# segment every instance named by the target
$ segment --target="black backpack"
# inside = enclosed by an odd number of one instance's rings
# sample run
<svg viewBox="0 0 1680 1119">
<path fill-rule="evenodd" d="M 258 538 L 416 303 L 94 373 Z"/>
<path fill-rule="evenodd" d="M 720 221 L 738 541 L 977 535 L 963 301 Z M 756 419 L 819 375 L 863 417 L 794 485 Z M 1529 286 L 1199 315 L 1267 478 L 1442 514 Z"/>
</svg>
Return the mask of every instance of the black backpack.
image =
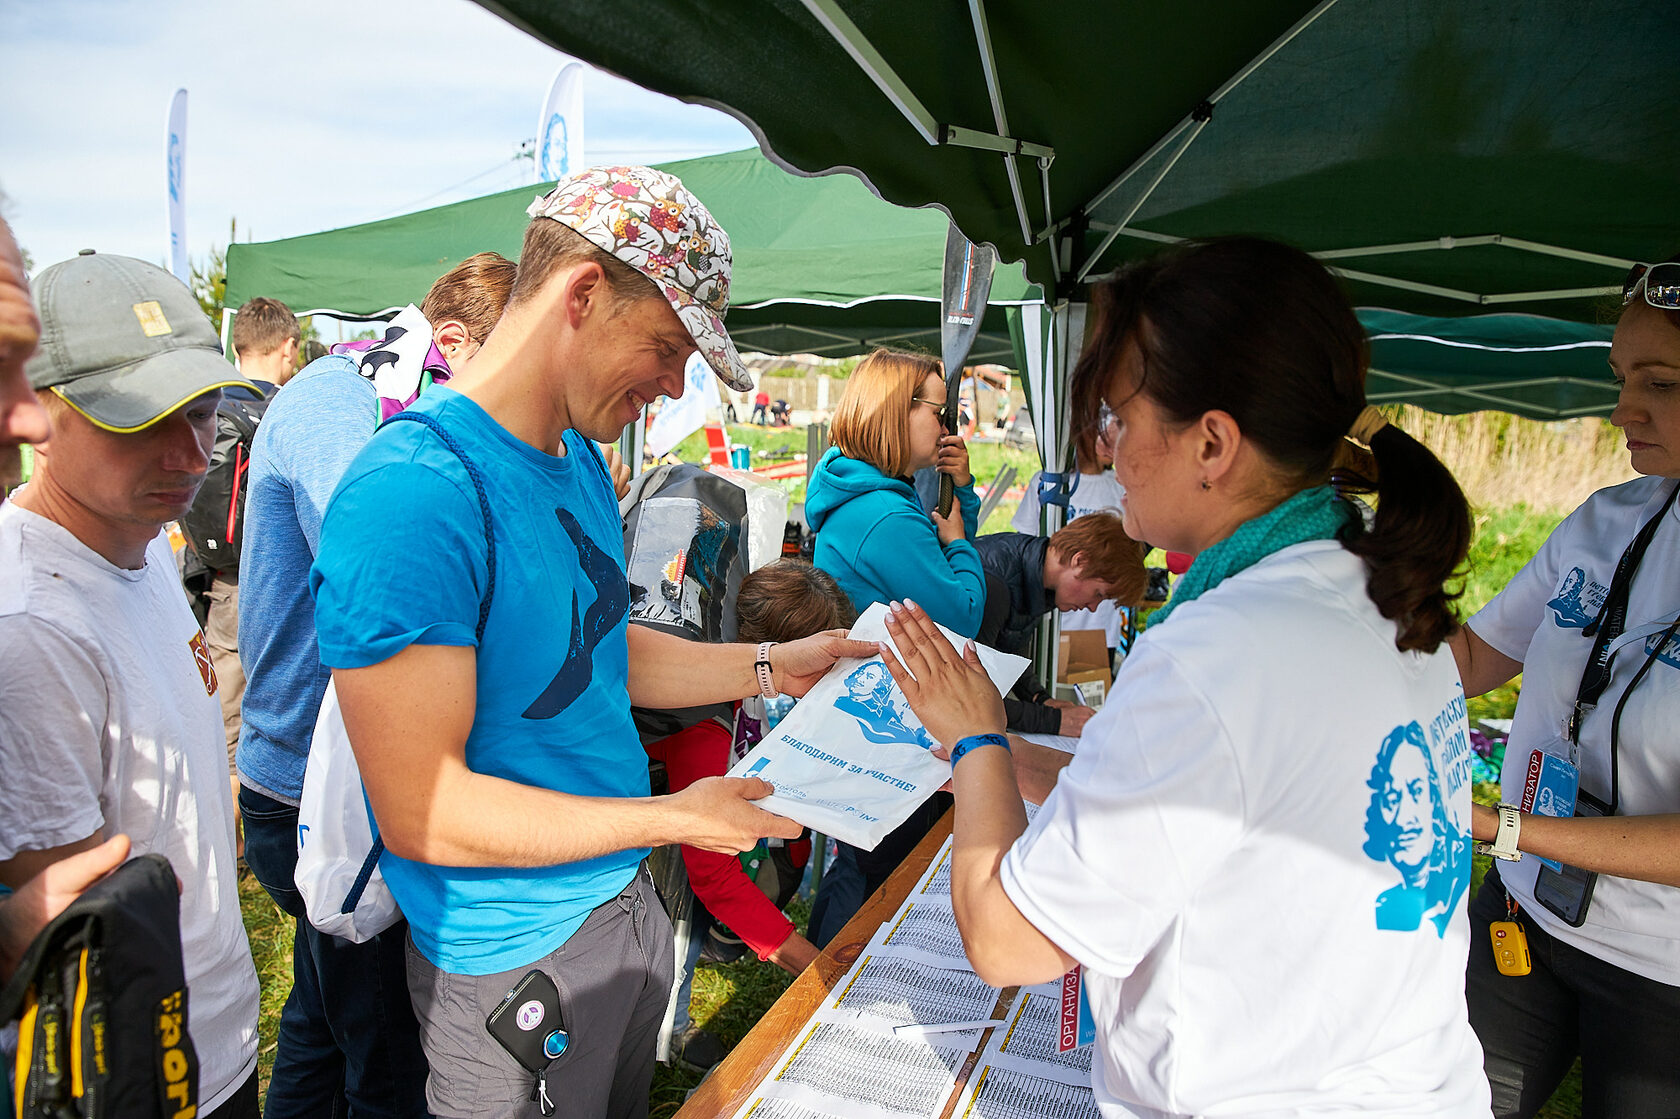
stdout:
<svg viewBox="0 0 1680 1119">
<path fill-rule="evenodd" d="M 92 886 L 45 927 L 28 948 L 11 980 L 0 992 L 0 1024 L 21 1017 L 15 1073 L 21 1119 L 178 1119 L 193 1116 L 199 1102 L 198 1061 L 189 1031 L 188 1000 L 179 927 L 179 887 L 169 861 L 159 854 L 135 857 Z"/>
<path fill-rule="evenodd" d="M 217 428 L 208 472 L 192 507 L 180 523 L 190 547 L 205 566 L 215 571 L 236 572 L 240 557 L 251 446 L 269 400 L 245 395 L 234 395 L 232 390 L 225 392 L 217 413 Z"/>
</svg>

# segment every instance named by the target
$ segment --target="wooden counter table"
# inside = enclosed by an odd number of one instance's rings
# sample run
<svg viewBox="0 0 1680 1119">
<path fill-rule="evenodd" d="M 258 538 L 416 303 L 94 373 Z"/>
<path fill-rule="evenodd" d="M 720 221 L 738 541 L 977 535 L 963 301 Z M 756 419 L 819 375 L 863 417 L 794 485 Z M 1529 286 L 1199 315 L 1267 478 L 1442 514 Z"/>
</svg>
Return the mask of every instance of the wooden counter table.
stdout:
<svg viewBox="0 0 1680 1119">
<path fill-rule="evenodd" d="M 947 812 L 882 886 L 697 1089 L 676 1114 L 677 1119 L 727 1119 L 746 1102 L 754 1088 L 769 1074 L 788 1046 L 855 961 L 881 925 L 899 908 L 951 833 L 952 814 Z"/>
<path fill-rule="evenodd" d="M 676 1114 L 675 1119 L 729 1119 L 771 1071 L 788 1046 L 862 952 L 882 924 L 895 914 L 951 834 L 953 813 L 947 812 L 882 886 L 697 1089 Z M 1018 785 L 1025 800 L 1042 804 L 1071 755 L 1010 735 Z M 948 1114 L 977 1059 L 977 1052 L 957 1072 L 958 1089 L 946 1106 Z M 1006 1005 L 1016 989 L 1004 989 L 999 1005 Z"/>
</svg>

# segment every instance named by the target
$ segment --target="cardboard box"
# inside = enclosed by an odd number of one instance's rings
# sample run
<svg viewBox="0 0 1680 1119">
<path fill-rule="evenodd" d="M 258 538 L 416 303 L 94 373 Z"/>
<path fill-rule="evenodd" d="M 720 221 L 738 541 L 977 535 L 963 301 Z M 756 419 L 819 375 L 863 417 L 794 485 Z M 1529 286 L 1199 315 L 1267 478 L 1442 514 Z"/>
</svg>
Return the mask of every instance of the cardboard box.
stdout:
<svg viewBox="0 0 1680 1119">
<path fill-rule="evenodd" d="M 1098 630 L 1082 630 L 1064 633 L 1060 636 L 1057 687 L 1052 690 L 1059 698 L 1072 699 L 1071 690 L 1064 694 L 1061 685 L 1079 685 L 1089 706 L 1100 707 L 1112 682 L 1105 632 Z"/>
</svg>

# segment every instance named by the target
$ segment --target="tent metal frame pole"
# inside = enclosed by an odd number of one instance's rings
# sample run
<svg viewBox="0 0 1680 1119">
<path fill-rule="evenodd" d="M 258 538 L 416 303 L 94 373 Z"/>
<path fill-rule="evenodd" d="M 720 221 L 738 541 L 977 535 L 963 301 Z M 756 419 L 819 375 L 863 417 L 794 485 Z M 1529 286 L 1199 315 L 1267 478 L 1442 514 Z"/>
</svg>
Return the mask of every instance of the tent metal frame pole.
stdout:
<svg viewBox="0 0 1680 1119">
<path fill-rule="evenodd" d="M 1590 298 L 1621 294 L 1622 287 L 1618 285 L 1499 293 L 1480 296 L 1480 302 L 1486 305 L 1496 305 L 1521 302 L 1569 299 L 1578 298 Z"/>
<path fill-rule="evenodd" d="M 998 134 L 1007 136 L 1010 132 L 1000 86 L 983 0 L 969 0 L 969 7 L 977 43 L 983 75 L 994 116 L 994 121 Z M 1030 243 L 1032 236 L 1031 224 L 1027 212 L 1019 172 L 1013 154 L 1005 154 L 1004 162 L 1011 193 L 1024 243 Z"/>
<path fill-rule="evenodd" d="M 1374 375 L 1379 375 L 1413 388 L 1426 390 L 1430 395 L 1456 395 L 1486 403 L 1500 410 L 1519 414 L 1523 407 L 1534 407 L 1489 390 L 1493 386 L 1475 385 L 1460 387 L 1442 386 L 1411 376 L 1373 367 L 1369 372 Z M 1500 383 L 1497 388 L 1501 390 L 1556 385 L 1569 385 L 1593 388 L 1604 388 L 1603 383 L 1570 377 L 1552 377 Z M 1603 404 L 1556 411 L 1559 418 L 1574 418 L 1602 412 Z M 1415 403 L 1415 392 L 1410 394 L 1414 400 L 1399 400 L 1397 394 L 1380 393 L 1370 394 L 1369 403 Z"/>
<path fill-rule="evenodd" d="M 940 124 L 902 78 L 840 7 L 837 0 L 802 0 L 803 5 L 930 145 L 948 145 L 1053 159 L 1054 149 L 1044 145 L 955 125 Z"/>
<path fill-rule="evenodd" d="M 1041 159 L 1039 163 L 1044 209 L 1047 222 L 1051 221 L 1054 213 L 1052 206 L 1049 175 L 1050 161 Z M 1052 236 L 1049 255 L 1054 279 L 1059 286 L 1063 276 L 1058 249 Z M 1036 243 L 1036 238 L 1028 237 L 1028 245 Z M 1047 227 L 1046 234 L 1050 234 L 1051 230 Z"/>
<path fill-rule="evenodd" d="M 1324 260 L 1352 257 L 1384 255 L 1495 245 L 1538 254 L 1625 270 L 1634 266 L 1634 261 L 1592 252 L 1570 249 L 1498 234 L 1462 237 L 1446 236 L 1431 240 L 1329 250 L 1312 254 L 1319 259 Z"/>
<path fill-rule="evenodd" d="M 1100 259 L 1154 192 L 1211 121 L 1211 115 L 1195 122 L 1194 127 L 1184 141 L 1153 177 L 1129 208 L 1091 254 L 1077 273 L 1076 282 L 1084 282 Z"/>
<path fill-rule="evenodd" d="M 1218 88 L 1206 99 L 1206 103 L 1216 105 L 1226 96 L 1336 4 L 1339 0 L 1322 0 L 1317 5 L 1264 50 Z M 1090 213 L 1131 178 L 1139 170 L 1169 145 L 1177 136 L 1197 122 L 1193 113 L 1183 118 L 1119 176 L 1095 195 L 1083 208 L 1084 212 Z"/>
<path fill-rule="evenodd" d="M 1332 273 L 1345 278 L 1374 285 L 1432 295 L 1482 306 L 1581 298 L 1591 298 L 1619 294 L 1620 285 L 1482 294 L 1331 265 L 1327 265 Z M 1452 239 L 1455 246 L 1493 244 L 1539 252 L 1554 248 L 1530 242 L 1517 243 L 1500 235 L 1485 235 L 1485 237 Z M 1181 244 L 1185 238 L 1130 227 L 1116 226 L 1113 233 L 1157 243 Z M 1546 253 L 1592 263 L 1620 264 L 1618 259 L 1570 250 L 1557 249 Z M 1310 253 L 1315 259 L 1332 260 L 1354 255 L 1380 255 L 1368 248 L 1331 250 Z M 1438 242 L 1415 242 L 1412 248 L 1396 248 L 1389 251 L 1422 251 L 1426 248 L 1442 248 Z M 1109 228 L 1104 224 L 1092 223 L 1092 228 Z"/>
<path fill-rule="evenodd" d="M 1477 293 L 1437 285 L 1400 279 L 1362 271 L 1332 266 L 1327 266 L 1332 273 L 1341 277 L 1377 285 L 1441 297 L 1479 305 L 1485 298 Z"/>
<path fill-rule="evenodd" d="M 843 10 L 835 0 L 801 0 L 806 8 L 912 125 L 928 144 L 939 144 L 939 125 L 920 100 Z"/>
</svg>

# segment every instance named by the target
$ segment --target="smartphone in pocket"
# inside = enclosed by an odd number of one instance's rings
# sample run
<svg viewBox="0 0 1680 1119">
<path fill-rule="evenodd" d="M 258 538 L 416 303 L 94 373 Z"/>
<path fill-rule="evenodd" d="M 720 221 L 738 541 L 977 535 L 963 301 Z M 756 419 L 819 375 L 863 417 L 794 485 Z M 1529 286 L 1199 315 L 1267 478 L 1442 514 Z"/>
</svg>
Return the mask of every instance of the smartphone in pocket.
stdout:
<svg viewBox="0 0 1680 1119">
<path fill-rule="evenodd" d="M 1597 874 L 1563 863 L 1557 870 L 1542 864 L 1537 875 L 1534 890 L 1535 899 L 1548 910 L 1573 927 L 1579 927 L 1583 924 L 1590 905 Z M 1601 817 L 1608 814 L 1608 805 L 1582 790 L 1577 793 L 1574 817 Z"/>
<path fill-rule="evenodd" d="M 527 1070 L 539 1074 L 566 1051 L 569 1038 L 562 1019 L 558 990 L 552 979 L 541 970 L 533 969 L 522 978 L 487 1018 L 486 1027 L 491 1036 Z"/>
</svg>

